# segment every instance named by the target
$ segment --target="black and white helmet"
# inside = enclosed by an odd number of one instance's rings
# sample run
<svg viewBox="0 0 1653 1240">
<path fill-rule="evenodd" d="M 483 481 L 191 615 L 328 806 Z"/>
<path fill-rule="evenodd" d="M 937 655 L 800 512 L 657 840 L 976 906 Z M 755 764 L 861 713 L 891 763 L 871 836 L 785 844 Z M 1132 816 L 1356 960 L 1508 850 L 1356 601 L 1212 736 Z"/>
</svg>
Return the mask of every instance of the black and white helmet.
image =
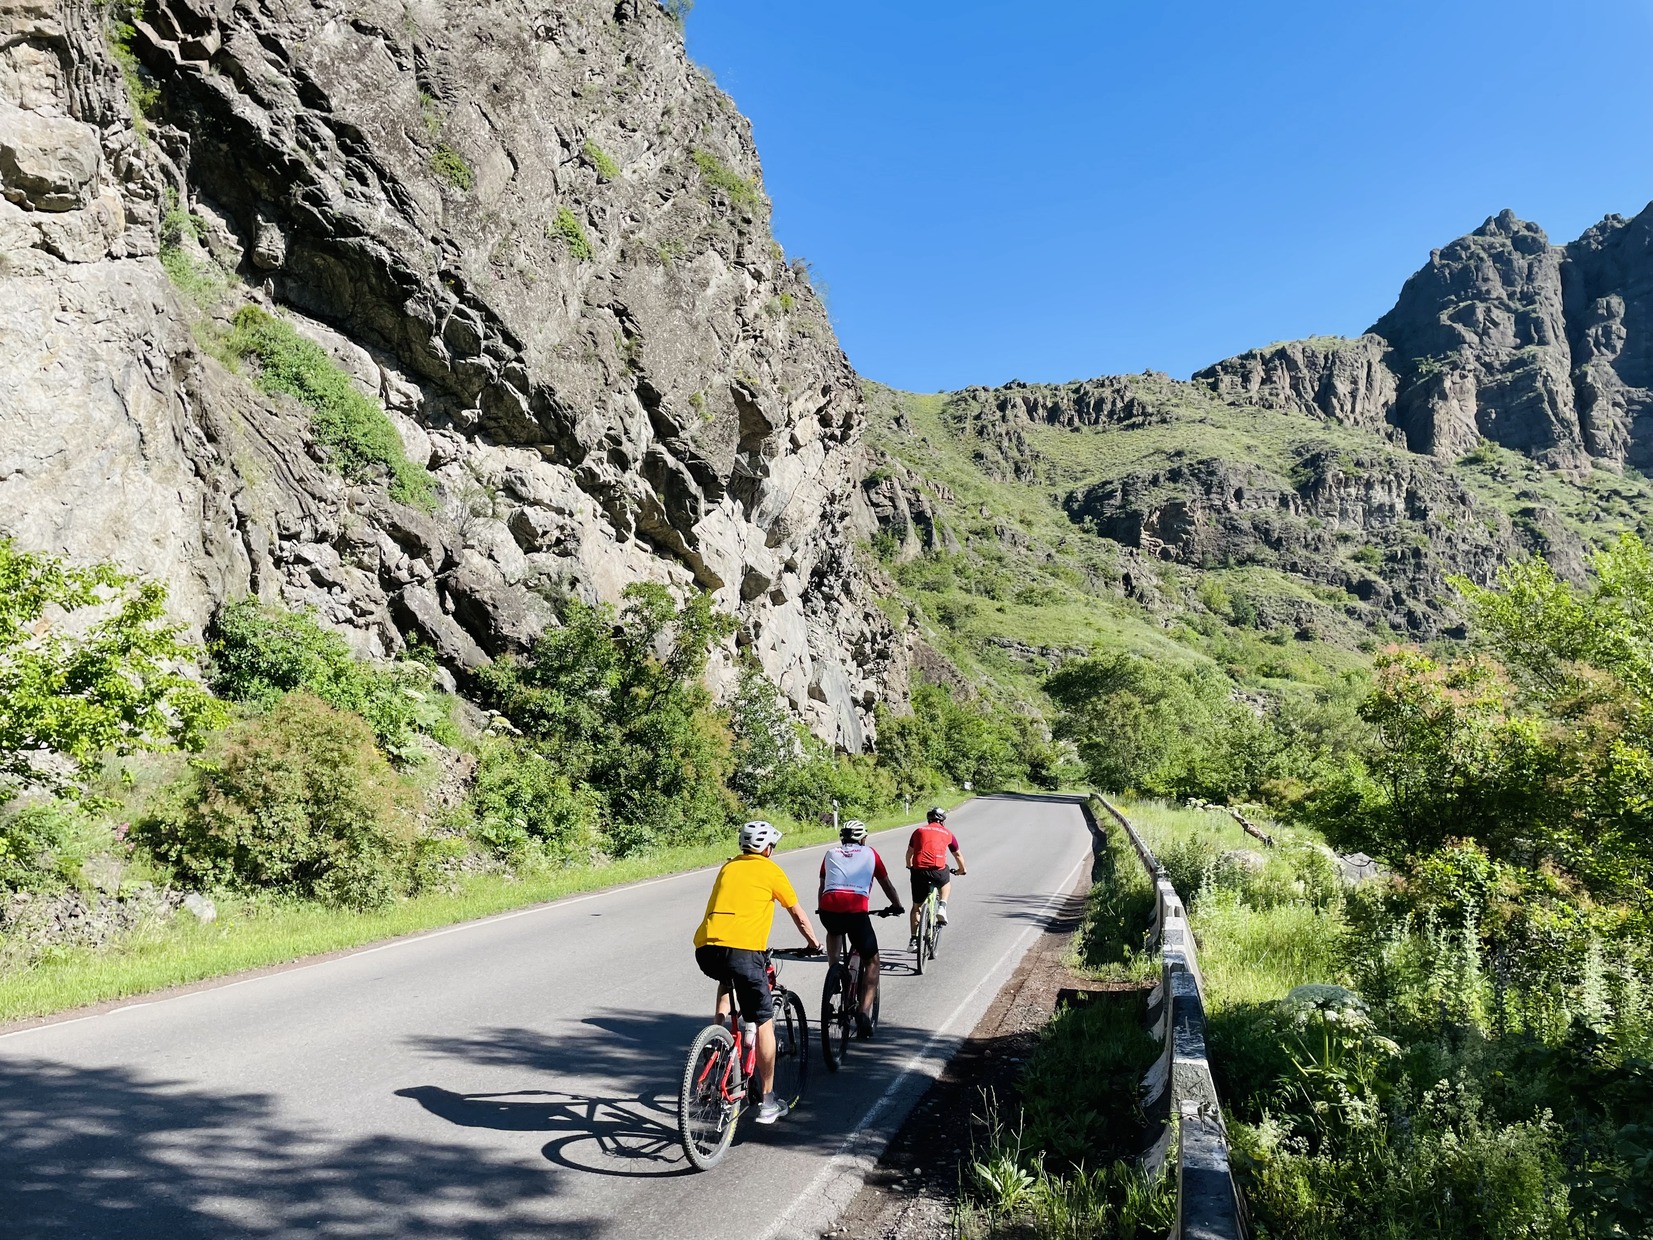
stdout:
<svg viewBox="0 0 1653 1240">
<path fill-rule="evenodd" d="M 945 810 L 938 806 L 929 809 L 926 816 L 927 822 L 940 823 L 945 823 L 947 816 Z"/>
<path fill-rule="evenodd" d="M 843 843 L 850 844 L 863 844 L 868 836 L 868 829 L 865 823 L 858 819 L 850 819 L 842 824 L 840 828 L 840 838 Z"/>
<path fill-rule="evenodd" d="M 770 822 L 763 820 L 754 820 L 744 824 L 740 831 L 739 840 L 742 851 L 750 853 L 760 853 L 778 842 L 782 837 L 782 833 Z"/>
</svg>

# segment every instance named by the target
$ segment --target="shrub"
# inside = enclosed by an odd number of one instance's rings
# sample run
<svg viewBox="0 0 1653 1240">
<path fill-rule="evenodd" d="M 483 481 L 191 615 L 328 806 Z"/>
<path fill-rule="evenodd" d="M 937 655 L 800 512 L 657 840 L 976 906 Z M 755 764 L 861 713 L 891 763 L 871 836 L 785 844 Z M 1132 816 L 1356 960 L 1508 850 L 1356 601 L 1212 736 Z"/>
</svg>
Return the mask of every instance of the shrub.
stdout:
<svg viewBox="0 0 1653 1240">
<path fill-rule="evenodd" d="M 588 261 L 593 255 L 593 249 L 580 222 L 566 206 L 560 206 L 553 221 L 548 227 L 548 235 L 561 240 L 566 246 L 571 257 L 578 261 Z"/>
<path fill-rule="evenodd" d="M 391 498 L 430 512 L 436 507 L 433 484 L 429 471 L 409 460 L 397 429 L 378 404 L 361 393 L 321 347 L 299 335 L 290 324 L 250 304 L 237 311 L 228 344 L 233 354 L 258 361 L 258 385 L 263 391 L 289 395 L 311 410 L 311 427 L 317 441 L 327 450 L 329 463 L 347 478 L 361 482 L 381 472 L 388 476 Z"/>
<path fill-rule="evenodd" d="M 446 699 L 433 685 L 431 667 L 414 659 L 385 664 L 357 661 L 341 636 L 322 627 L 310 612 L 287 612 L 248 598 L 222 606 L 209 631 L 211 685 L 224 697 L 266 709 L 292 690 L 305 689 L 334 707 L 360 714 L 373 730 L 377 743 L 393 758 L 404 763 L 421 754 L 416 737 L 423 734 L 450 744 L 457 742 Z"/>
<path fill-rule="evenodd" d="M 620 168 L 612 158 L 591 139 L 587 137 L 582 147 L 582 155 L 604 181 L 616 180 L 620 174 Z"/>
<path fill-rule="evenodd" d="M 12 540 L 0 535 L 0 803 L 17 789 L 40 786 L 65 789 L 71 784 L 66 764 L 82 777 L 92 773 L 105 756 L 177 747 L 198 748 L 207 732 L 223 719 L 222 708 L 200 686 L 174 669 L 198 653 L 178 639 L 179 627 L 165 623 L 166 588 L 119 573 L 110 563 L 75 569 L 54 557 L 18 551 Z M 104 608 L 103 617 L 76 631 L 76 613 Z"/>
<path fill-rule="evenodd" d="M 405 883 L 415 831 L 416 790 L 395 774 L 377 748 L 370 728 L 360 717 L 334 708 L 309 693 L 299 691 L 284 696 L 268 713 L 234 723 L 193 773 L 166 789 L 156 809 L 135 822 L 132 836 L 187 881 L 201 885 L 270 890 L 339 905 L 367 907 L 387 902 Z"/>
<path fill-rule="evenodd" d="M 704 182 L 721 191 L 737 206 L 755 207 L 763 200 L 755 182 L 741 176 L 722 163 L 715 154 L 701 148 L 695 148 L 691 154 Z"/>
<path fill-rule="evenodd" d="M 73 803 L 54 801 L 22 807 L 18 811 L 0 816 L 0 890 L 44 891 L 60 887 L 77 876 L 79 864 L 92 854 L 113 844 L 109 831 Z"/>
<path fill-rule="evenodd" d="M 468 192 L 474 187 L 475 179 L 473 171 L 461 155 L 447 141 L 437 143 L 430 157 L 430 167 L 435 174 L 462 192 Z"/>
<path fill-rule="evenodd" d="M 556 760 L 523 743 L 496 739 L 483 747 L 470 802 L 476 838 L 497 855 L 514 860 L 540 859 L 560 864 L 588 861 L 600 843 L 599 829 L 602 799 L 593 789 L 573 782 Z"/>
</svg>

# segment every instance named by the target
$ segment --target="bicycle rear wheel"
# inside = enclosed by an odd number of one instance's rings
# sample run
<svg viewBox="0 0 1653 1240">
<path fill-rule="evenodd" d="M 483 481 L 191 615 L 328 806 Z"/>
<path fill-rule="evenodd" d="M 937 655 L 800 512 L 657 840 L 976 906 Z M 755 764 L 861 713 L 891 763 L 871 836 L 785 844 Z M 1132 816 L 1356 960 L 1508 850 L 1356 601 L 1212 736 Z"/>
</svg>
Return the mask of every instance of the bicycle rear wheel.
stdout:
<svg viewBox="0 0 1653 1240">
<path fill-rule="evenodd" d="M 720 1161 L 733 1139 L 738 1104 L 723 1097 L 723 1083 L 729 1068 L 734 1046 L 732 1034 L 723 1026 L 711 1025 L 702 1030 L 691 1045 L 680 1089 L 678 1115 L 680 1137 L 686 1156 L 697 1170 L 709 1170 Z"/>
<path fill-rule="evenodd" d="M 796 993 L 787 990 L 783 996 L 777 992 L 775 1014 L 776 1060 L 774 1088 L 777 1097 L 794 1107 L 803 1096 L 807 1082 L 811 1035 L 803 1003 Z"/>
<path fill-rule="evenodd" d="M 918 946 L 916 953 L 916 972 L 921 975 L 924 973 L 927 948 L 930 941 L 932 918 L 932 905 L 927 901 L 921 908 L 919 920 Z"/>
<path fill-rule="evenodd" d="M 936 957 L 939 942 L 945 927 L 939 919 L 933 919 L 931 925 L 927 951 L 929 958 L 933 961 Z"/>
<path fill-rule="evenodd" d="M 830 968 L 823 987 L 821 1014 L 821 1044 L 823 1057 L 829 1071 L 836 1071 L 847 1050 L 852 1019 L 849 986 L 849 971 L 846 965 L 839 963 Z"/>
</svg>

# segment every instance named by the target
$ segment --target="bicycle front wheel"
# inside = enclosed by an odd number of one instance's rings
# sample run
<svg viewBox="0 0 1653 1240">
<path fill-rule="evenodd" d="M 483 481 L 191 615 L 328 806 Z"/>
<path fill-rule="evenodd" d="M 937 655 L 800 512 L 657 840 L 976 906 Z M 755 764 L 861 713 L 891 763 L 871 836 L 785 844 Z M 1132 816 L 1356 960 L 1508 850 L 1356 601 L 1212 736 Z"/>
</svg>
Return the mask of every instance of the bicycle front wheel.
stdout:
<svg viewBox="0 0 1653 1240">
<path fill-rule="evenodd" d="M 829 1071 L 836 1071 L 847 1050 L 852 1019 L 848 982 L 848 969 L 842 963 L 834 965 L 829 971 L 823 989 L 821 1012 L 821 1043 L 823 1058 Z"/>
<path fill-rule="evenodd" d="M 689 1052 L 680 1089 L 678 1116 L 681 1141 L 690 1163 L 698 1170 L 709 1170 L 720 1161 L 733 1139 L 738 1109 L 736 1100 L 726 1098 L 724 1092 L 725 1079 L 731 1075 L 734 1042 L 731 1033 L 720 1025 L 709 1025 L 698 1034 Z"/>
<path fill-rule="evenodd" d="M 776 1064 L 774 1088 L 776 1097 L 787 1102 L 789 1106 L 796 1106 L 803 1096 L 807 1081 L 811 1036 L 803 1003 L 796 993 L 787 990 L 783 996 L 777 992 L 775 1010 Z"/>
</svg>

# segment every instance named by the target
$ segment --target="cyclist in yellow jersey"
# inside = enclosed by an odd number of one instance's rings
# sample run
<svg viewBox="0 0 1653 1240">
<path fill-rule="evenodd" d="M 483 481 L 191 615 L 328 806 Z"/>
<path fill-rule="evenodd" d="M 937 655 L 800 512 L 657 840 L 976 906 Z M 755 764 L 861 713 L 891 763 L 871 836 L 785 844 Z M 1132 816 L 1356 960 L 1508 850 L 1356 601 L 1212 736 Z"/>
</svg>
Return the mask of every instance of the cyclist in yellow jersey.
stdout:
<svg viewBox="0 0 1653 1240">
<path fill-rule="evenodd" d="M 731 999 L 739 1004 L 741 1014 L 756 1031 L 756 1064 L 764 1094 L 756 1122 L 771 1125 L 787 1113 L 788 1103 L 773 1096 L 776 1050 L 772 998 L 765 957 L 776 902 L 784 907 L 814 952 L 823 948 L 784 871 L 769 858 L 782 834 L 767 821 L 747 822 L 740 831 L 741 854 L 723 865 L 716 876 L 701 924 L 694 937 L 696 961 L 702 972 L 719 983 L 715 1020 L 723 1023 L 730 1014 Z"/>
</svg>

